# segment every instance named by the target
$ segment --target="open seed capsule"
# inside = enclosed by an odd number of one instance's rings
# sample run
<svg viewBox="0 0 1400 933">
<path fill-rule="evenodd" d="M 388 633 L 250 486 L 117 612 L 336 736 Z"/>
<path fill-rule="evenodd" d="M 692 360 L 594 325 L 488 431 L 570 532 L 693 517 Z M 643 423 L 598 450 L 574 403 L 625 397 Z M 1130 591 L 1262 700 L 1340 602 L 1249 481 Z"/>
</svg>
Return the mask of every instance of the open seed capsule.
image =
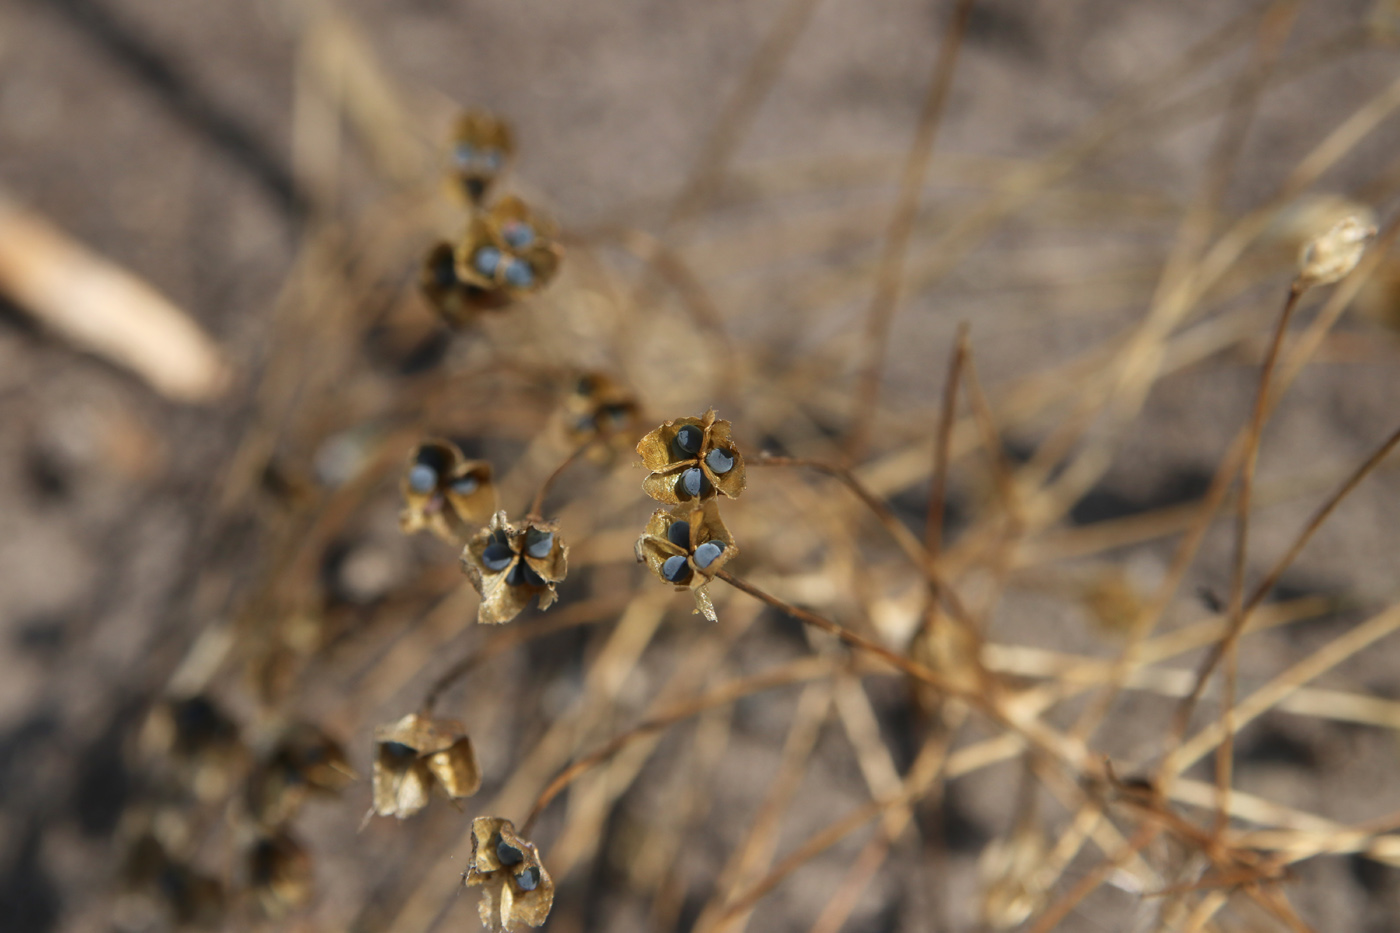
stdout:
<svg viewBox="0 0 1400 933">
<path fill-rule="evenodd" d="M 507 583 L 514 586 L 522 585 L 535 586 L 546 586 L 545 580 L 522 560 L 517 563 L 508 576 Z"/>
</svg>

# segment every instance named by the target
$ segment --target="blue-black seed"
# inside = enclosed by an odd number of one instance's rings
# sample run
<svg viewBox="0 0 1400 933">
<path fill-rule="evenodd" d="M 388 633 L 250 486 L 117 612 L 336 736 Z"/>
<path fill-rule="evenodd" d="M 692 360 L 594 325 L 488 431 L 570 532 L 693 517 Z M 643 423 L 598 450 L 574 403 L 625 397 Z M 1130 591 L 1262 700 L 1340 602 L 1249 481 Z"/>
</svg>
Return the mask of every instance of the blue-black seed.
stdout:
<svg viewBox="0 0 1400 933">
<path fill-rule="evenodd" d="M 674 439 L 674 445 L 677 451 L 684 457 L 688 457 L 698 452 L 703 442 L 703 433 L 701 429 L 692 425 L 685 425 L 678 430 Z"/>
<path fill-rule="evenodd" d="M 525 853 L 498 836 L 495 846 L 496 855 L 499 862 L 504 866 L 510 867 L 522 863 L 525 859 Z"/>
<path fill-rule="evenodd" d="M 526 540 L 526 552 L 529 556 L 542 559 L 548 557 L 553 548 L 554 536 L 552 532 L 532 528 L 527 531 Z"/>
<path fill-rule="evenodd" d="M 677 483 L 677 493 L 693 498 L 701 495 L 708 485 L 707 481 L 702 470 L 693 466 L 683 472 Z"/>
<path fill-rule="evenodd" d="M 535 234 L 533 230 L 528 224 L 521 222 L 514 222 L 505 226 L 502 232 L 503 237 L 512 248 L 518 250 L 526 248 L 534 242 Z"/>
<path fill-rule="evenodd" d="M 397 761 L 401 761 L 417 757 L 417 751 L 411 747 L 402 743 L 396 742 L 386 742 L 381 744 L 380 749 L 382 754 L 389 758 Z"/>
<path fill-rule="evenodd" d="M 454 150 L 454 159 L 459 169 L 468 170 L 472 168 L 476 157 L 476 153 L 473 147 L 468 143 L 458 143 Z"/>
<path fill-rule="evenodd" d="M 522 585 L 535 586 L 546 586 L 544 579 L 523 561 L 519 561 L 507 577 L 507 584 L 514 586 Z"/>
<path fill-rule="evenodd" d="M 453 492 L 461 496 L 468 496 L 477 491 L 480 487 L 480 482 L 474 475 L 467 475 L 457 479 L 452 483 L 451 488 Z"/>
<path fill-rule="evenodd" d="M 684 521 L 676 521 L 671 524 L 667 531 L 667 537 L 670 542 L 688 550 L 689 546 L 690 526 L 688 522 Z"/>
<path fill-rule="evenodd" d="M 473 254 L 473 265 L 477 272 L 486 277 L 494 277 L 502 259 L 500 250 L 492 246 L 483 246 Z"/>
<path fill-rule="evenodd" d="M 683 584 L 692 575 L 685 556 L 677 555 L 669 558 L 662 564 L 662 575 L 667 581 L 678 584 Z"/>
<path fill-rule="evenodd" d="M 437 485 L 438 479 L 437 472 L 431 467 L 425 464 L 420 463 L 413 466 L 409 471 L 408 482 L 410 489 L 418 493 L 425 494 L 432 491 Z"/>
<path fill-rule="evenodd" d="M 512 259 L 506 268 L 505 277 L 506 282 L 516 288 L 528 288 L 534 283 L 533 271 L 527 263 L 519 259 Z"/>
<path fill-rule="evenodd" d="M 696 549 L 694 556 L 696 565 L 703 569 L 708 567 L 722 553 L 724 546 L 722 542 L 712 540 L 699 545 Z"/>
<path fill-rule="evenodd" d="M 482 564 L 492 572 L 498 572 L 505 569 L 510 563 L 514 556 L 509 546 L 499 541 L 491 541 L 484 550 L 482 556 Z"/>
<path fill-rule="evenodd" d="M 538 867 L 534 866 L 530 866 L 515 875 L 516 881 L 521 890 L 527 892 L 535 890 L 539 883 L 540 879 L 540 871 Z"/>
<path fill-rule="evenodd" d="M 724 475 L 734 467 L 735 459 L 731 452 L 720 448 L 715 448 L 708 453 L 704 461 L 716 475 Z"/>
</svg>

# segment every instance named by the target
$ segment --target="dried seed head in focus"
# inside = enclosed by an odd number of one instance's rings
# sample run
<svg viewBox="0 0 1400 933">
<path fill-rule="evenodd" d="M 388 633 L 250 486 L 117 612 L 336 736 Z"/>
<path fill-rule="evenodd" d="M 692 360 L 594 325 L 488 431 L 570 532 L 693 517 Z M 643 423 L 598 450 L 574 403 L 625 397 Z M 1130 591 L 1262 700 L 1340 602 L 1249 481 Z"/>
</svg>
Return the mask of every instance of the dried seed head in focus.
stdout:
<svg viewBox="0 0 1400 933">
<path fill-rule="evenodd" d="M 456 445 L 444 439 L 434 438 L 422 442 L 410 455 L 400 480 L 400 488 L 406 504 L 400 515 L 400 526 L 405 533 L 413 533 L 425 528 L 449 543 L 458 544 L 465 538 L 469 529 L 487 523 L 496 508 L 496 496 L 490 463 L 466 459 Z"/>
<path fill-rule="evenodd" d="M 1355 216 L 1347 216 L 1338 221 L 1325 232 L 1305 245 L 1299 256 L 1299 285 L 1304 288 L 1336 283 L 1352 271 L 1360 261 L 1369 242 L 1378 233 L 1375 226 Z"/>
<path fill-rule="evenodd" d="M 177 778 L 201 800 L 214 800 L 224 796 L 243 767 L 247 757 L 237 726 L 212 700 L 202 694 L 180 699 L 165 699 L 153 708 L 142 729 L 140 744 L 144 753 L 153 760 L 163 760 L 171 766 Z"/>
<path fill-rule="evenodd" d="M 305 905 L 311 899 L 314 872 L 310 855 L 295 839 L 284 831 L 256 840 L 247 853 L 246 865 L 249 887 L 259 904 L 269 917 L 279 918 Z"/>
<path fill-rule="evenodd" d="M 717 500 L 711 499 L 700 506 L 679 506 L 655 511 L 634 548 L 638 561 L 646 563 L 651 572 L 664 582 L 671 583 L 679 590 L 689 588 L 694 595 L 697 612 L 711 621 L 717 621 L 707 587 L 719 570 L 739 552 L 719 513 Z"/>
<path fill-rule="evenodd" d="M 356 779 L 341 745 L 315 726 L 300 723 L 288 729 L 262 762 L 254 768 L 248 779 L 245 798 L 250 816 L 261 825 L 271 827 L 283 824 L 294 816 L 310 795 L 335 796 Z"/>
<path fill-rule="evenodd" d="M 508 123 L 496 115 L 481 111 L 469 111 L 460 117 L 454 129 L 452 144 L 453 172 L 469 200 L 474 204 L 481 204 L 489 189 L 505 170 L 514 154 L 513 134 Z"/>
<path fill-rule="evenodd" d="M 650 474 L 643 481 L 643 490 L 654 499 L 672 505 L 707 500 L 719 493 L 736 499 L 745 487 L 745 468 L 743 458 L 734 444 L 730 422 L 717 419 L 713 408 L 702 416 L 668 421 L 641 439 L 636 448 Z"/>
<path fill-rule="evenodd" d="M 483 888 L 479 909 L 482 924 L 493 933 L 513 930 L 519 922 L 536 928 L 544 923 L 552 906 L 554 886 L 538 855 L 535 846 L 520 837 L 511 821 L 495 817 L 476 817 L 472 827 L 473 858 L 464 879 L 465 886 Z"/>
<path fill-rule="evenodd" d="M 414 713 L 393 723 L 377 727 L 374 734 L 376 753 L 373 769 L 373 794 L 374 812 L 382 816 L 392 815 L 402 819 L 419 811 L 428 803 L 429 793 L 435 786 L 444 794 L 453 800 L 471 796 L 480 788 L 481 774 L 471 743 L 462 724 L 453 720 L 432 720 Z"/>
<path fill-rule="evenodd" d="M 511 524 L 502 510 L 494 515 L 489 527 L 479 532 L 462 550 L 461 563 L 473 586 L 482 597 L 478 615 L 478 623 L 497 624 L 511 621 L 537 596 L 540 610 L 547 609 L 556 599 L 556 584 L 564 579 L 567 573 L 567 547 L 557 533 L 557 523 L 528 518 L 523 523 Z"/>
</svg>

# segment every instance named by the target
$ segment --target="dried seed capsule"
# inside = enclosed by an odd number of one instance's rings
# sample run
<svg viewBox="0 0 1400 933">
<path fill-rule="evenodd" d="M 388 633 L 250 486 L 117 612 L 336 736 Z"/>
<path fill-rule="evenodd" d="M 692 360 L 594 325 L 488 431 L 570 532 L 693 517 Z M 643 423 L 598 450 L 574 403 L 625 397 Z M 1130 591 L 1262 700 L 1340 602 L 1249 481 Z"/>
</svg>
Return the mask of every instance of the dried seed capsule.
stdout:
<svg viewBox="0 0 1400 933">
<path fill-rule="evenodd" d="M 667 581 L 678 584 L 683 584 L 690 578 L 691 572 L 685 557 L 680 555 L 676 555 L 667 559 L 662 566 L 662 574 Z"/>
<path fill-rule="evenodd" d="M 718 475 L 724 475 L 734 468 L 735 459 L 731 452 L 720 448 L 715 448 L 708 453 L 705 459 L 706 463 L 713 472 Z"/>
<path fill-rule="evenodd" d="M 416 493 L 425 494 L 436 488 L 438 481 L 438 473 L 429 465 L 420 463 L 411 468 L 408 478 L 409 487 Z"/>
<path fill-rule="evenodd" d="M 701 429 L 693 425 L 684 425 L 677 431 L 673 443 L 676 451 L 681 459 L 686 459 L 694 455 L 699 451 L 703 441 L 703 433 Z"/>
<path fill-rule="evenodd" d="M 554 537 L 553 533 L 534 528 L 527 530 L 525 548 L 528 556 L 541 559 L 548 557 L 553 547 Z"/>
<path fill-rule="evenodd" d="M 509 246 L 516 250 L 523 250 L 532 244 L 536 238 L 533 230 L 528 224 L 521 222 L 513 222 L 506 225 L 502 230 L 502 235 Z"/>
<path fill-rule="evenodd" d="M 510 261 L 506 268 L 505 279 L 508 284 L 517 288 L 528 288 L 534 283 L 534 274 L 527 262 L 517 258 Z"/>
<path fill-rule="evenodd" d="M 522 561 L 517 563 L 508 576 L 506 582 L 511 585 L 546 586 L 545 580 L 527 564 Z"/>
<path fill-rule="evenodd" d="M 461 496 L 468 496 L 475 492 L 480 486 L 480 483 L 475 476 L 468 475 L 459 478 L 454 481 L 451 486 L 452 491 Z"/>
<path fill-rule="evenodd" d="M 494 246 L 483 246 L 474 253 L 472 258 L 473 266 L 480 274 L 489 278 L 494 277 L 502 259 L 501 251 Z"/>
<path fill-rule="evenodd" d="M 510 867 L 522 863 L 525 859 L 525 853 L 498 836 L 495 845 L 495 851 L 499 862 L 504 866 Z"/>
<path fill-rule="evenodd" d="M 482 562 L 488 570 L 494 573 L 504 570 L 510 563 L 514 556 L 513 550 L 504 542 L 499 540 L 493 540 L 482 552 Z"/>
<path fill-rule="evenodd" d="M 392 760 L 399 761 L 416 758 L 418 753 L 415 749 L 403 743 L 392 741 L 386 741 L 379 745 L 381 753 Z"/>
<path fill-rule="evenodd" d="M 709 567 L 725 548 L 722 542 L 711 540 L 700 545 L 695 549 L 694 558 L 696 565 L 702 569 Z"/>
<path fill-rule="evenodd" d="M 529 866 L 514 876 L 517 884 L 522 890 L 527 892 L 535 890 L 539 883 L 540 879 L 540 868 L 533 866 Z"/>
<path fill-rule="evenodd" d="M 676 521 L 671 524 L 667 530 L 667 538 L 674 544 L 685 549 L 689 549 L 690 529 L 690 524 L 686 521 Z"/>
<path fill-rule="evenodd" d="M 692 498 L 700 496 L 707 486 L 708 482 L 700 468 L 691 467 L 683 472 L 677 483 L 677 495 Z"/>
</svg>

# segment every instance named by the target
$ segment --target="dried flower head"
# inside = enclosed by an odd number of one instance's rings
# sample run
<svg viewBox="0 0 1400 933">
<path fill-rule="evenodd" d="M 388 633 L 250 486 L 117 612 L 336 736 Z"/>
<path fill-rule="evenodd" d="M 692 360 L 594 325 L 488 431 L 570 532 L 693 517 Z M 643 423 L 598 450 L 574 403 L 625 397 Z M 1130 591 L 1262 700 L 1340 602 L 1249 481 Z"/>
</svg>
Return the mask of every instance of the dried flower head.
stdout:
<svg viewBox="0 0 1400 933">
<path fill-rule="evenodd" d="M 646 563 L 654 575 L 680 590 L 688 588 L 694 593 L 697 611 L 711 621 L 717 621 L 707 588 L 717 572 L 738 553 L 733 537 L 722 521 L 716 500 L 712 499 L 699 506 L 682 506 L 654 512 L 635 548 L 638 561 Z"/>
<path fill-rule="evenodd" d="M 495 511 L 496 499 L 490 463 L 466 459 L 457 446 L 447 440 L 435 438 L 422 442 L 411 453 L 399 483 L 406 504 L 400 515 L 400 526 L 406 534 L 426 528 L 449 543 L 461 543 L 469 528 L 485 524 Z"/>
<path fill-rule="evenodd" d="M 537 595 L 540 610 L 547 609 L 556 599 L 556 584 L 565 578 L 567 571 L 567 547 L 557 533 L 557 523 L 528 518 L 520 524 L 510 524 L 502 510 L 493 516 L 489 527 L 479 532 L 465 547 L 461 555 L 462 567 L 482 598 L 477 622 L 495 624 L 512 621 Z"/>
<path fill-rule="evenodd" d="M 420 268 L 420 288 L 436 311 L 453 327 L 464 327 L 474 322 L 480 312 L 500 309 L 509 306 L 511 298 L 507 292 L 484 288 L 477 284 L 462 280 L 458 275 L 456 265 L 457 248 L 445 241 L 440 241 L 428 251 Z"/>
<path fill-rule="evenodd" d="M 283 824 L 293 817 L 307 798 L 313 795 L 334 796 L 356 779 L 341 745 L 318 728 L 309 724 L 299 724 L 290 728 L 250 774 L 246 789 L 246 801 L 249 813 L 259 824 L 270 827 Z"/>
<path fill-rule="evenodd" d="M 743 459 L 734 443 L 730 421 L 716 420 L 714 408 L 700 417 L 679 419 L 665 423 L 641 439 L 636 448 L 650 473 L 642 484 L 647 494 L 658 501 L 674 505 L 713 498 L 717 492 L 736 499 L 745 487 L 745 468 Z"/>
<path fill-rule="evenodd" d="M 1347 216 L 1336 222 L 1324 233 L 1307 243 L 1302 249 L 1299 259 L 1299 281 L 1305 287 L 1333 284 L 1348 275 L 1359 263 L 1369 242 L 1378 233 L 1375 226 L 1355 216 Z"/>
<path fill-rule="evenodd" d="M 125 891 L 155 904 L 170 916 L 177 927 L 215 928 L 225 920 L 225 892 L 220 880 L 196 871 L 188 865 L 172 857 L 152 835 L 142 834 L 127 851 L 121 869 L 122 885 Z"/>
<path fill-rule="evenodd" d="M 313 886 L 313 869 L 310 853 L 285 831 L 257 839 L 247 852 L 246 863 L 249 887 L 263 910 L 271 917 L 281 917 L 303 906 L 310 900 Z"/>
<path fill-rule="evenodd" d="M 472 111 L 460 116 L 453 133 L 452 156 L 454 173 L 472 204 L 480 204 L 489 188 L 504 171 L 514 152 L 513 135 L 509 125 L 502 119 L 492 114 L 480 111 Z"/>
<path fill-rule="evenodd" d="M 213 800 L 224 795 L 243 766 L 247 755 L 236 725 L 212 700 L 202 694 L 189 697 L 162 701 L 153 708 L 143 727 L 140 740 L 143 751 L 153 759 L 162 759 L 171 765 L 178 778 L 202 800 Z"/>
<path fill-rule="evenodd" d="M 428 805 L 428 794 L 434 787 L 453 800 L 469 797 L 481 787 L 481 769 L 477 764 L 471 741 L 461 723 L 451 719 L 429 719 L 416 713 L 410 713 L 398 721 L 374 729 L 374 812 L 382 816 L 396 816 L 400 819 L 411 816 Z"/>
<path fill-rule="evenodd" d="M 536 291 L 548 284 L 557 271 L 562 255 L 561 248 L 554 242 L 555 228 L 549 221 L 534 212 L 518 197 L 508 196 L 493 206 L 486 215 L 474 217 L 456 251 L 456 275 L 463 283 L 513 299 Z"/>
<path fill-rule="evenodd" d="M 594 440 L 602 440 L 632 445 L 640 407 L 634 395 L 605 373 L 590 372 L 582 375 L 564 405 L 565 428 L 570 442 L 575 447 Z"/>
<path fill-rule="evenodd" d="M 465 885 L 483 887 L 479 910 L 481 921 L 492 933 L 512 930 L 518 922 L 537 927 L 544 923 L 552 906 L 554 886 L 538 855 L 535 846 L 520 837 L 511 821 L 495 817 L 476 817 L 472 827 L 472 862 L 464 878 Z"/>
</svg>

